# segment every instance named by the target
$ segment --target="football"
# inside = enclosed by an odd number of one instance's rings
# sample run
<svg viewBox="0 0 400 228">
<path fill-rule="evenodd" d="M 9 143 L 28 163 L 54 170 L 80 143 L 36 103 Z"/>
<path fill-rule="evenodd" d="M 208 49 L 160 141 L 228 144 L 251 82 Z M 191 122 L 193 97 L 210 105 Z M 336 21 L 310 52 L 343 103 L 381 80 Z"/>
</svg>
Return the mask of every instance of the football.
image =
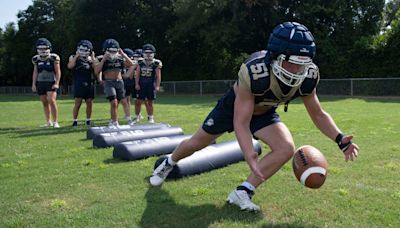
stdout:
<svg viewBox="0 0 400 228">
<path fill-rule="evenodd" d="M 304 145 L 297 149 L 294 155 L 292 164 L 294 173 L 296 177 L 301 184 L 307 187 L 315 189 L 321 187 L 324 183 L 327 176 L 327 172 L 328 164 L 326 159 L 322 153 L 316 148 L 312 146 L 308 145 Z"/>
</svg>

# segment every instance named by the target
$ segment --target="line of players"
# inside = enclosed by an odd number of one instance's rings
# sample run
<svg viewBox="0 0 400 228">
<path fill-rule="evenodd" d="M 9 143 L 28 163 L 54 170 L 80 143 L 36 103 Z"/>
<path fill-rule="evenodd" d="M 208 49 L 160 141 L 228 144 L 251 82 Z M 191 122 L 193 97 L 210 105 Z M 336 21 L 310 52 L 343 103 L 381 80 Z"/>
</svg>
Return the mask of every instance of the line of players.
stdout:
<svg viewBox="0 0 400 228">
<path fill-rule="evenodd" d="M 93 124 L 91 118 L 93 107 L 93 100 L 95 96 L 93 73 L 97 76 L 97 81 L 103 86 L 106 97 L 110 103 L 110 126 L 118 126 L 118 103 L 122 104 L 126 120 L 130 125 L 139 122 L 141 118 L 141 107 L 143 102 L 146 108 L 148 121 L 150 123 L 154 123 L 154 101 L 156 98 L 156 93 L 160 90 L 162 62 L 158 59 L 154 58 L 156 51 L 155 47 L 151 44 L 146 44 L 140 49 L 133 50 L 129 48 L 121 49 L 119 43 L 114 39 L 108 39 L 104 41 L 102 46 L 103 54 L 95 57 L 92 43 L 88 40 L 82 40 L 78 42 L 76 53 L 70 56 L 67 66 L 72 71 L 73 77 L 73 87 L 75 103 L 73 110 L 73 116 L 72 127 L 78 126 L 78 115 L 83 100 L 85 100 L 86 106 L 86 118 L 85 125 L 90 126 Z M 52 46 L 50 41 L 45 38 L 39 38 L 36 43 L 37 54 L 31 59 L 34 66 L 32 78 L 32 91 L 38 93 L 43 105 L 46 121 L 43 127 L 52 127 L 59 128 L 58 119 L 58 111 L 56 102 L 56 98 L 61 76 L 60 65 L 60 57 L 56 54 L 51 52 Z M 135 114 L 134 118 L 131 117 L 130 108 L 131 104 L 130 97 L 135 97 Z"/>
</svg>

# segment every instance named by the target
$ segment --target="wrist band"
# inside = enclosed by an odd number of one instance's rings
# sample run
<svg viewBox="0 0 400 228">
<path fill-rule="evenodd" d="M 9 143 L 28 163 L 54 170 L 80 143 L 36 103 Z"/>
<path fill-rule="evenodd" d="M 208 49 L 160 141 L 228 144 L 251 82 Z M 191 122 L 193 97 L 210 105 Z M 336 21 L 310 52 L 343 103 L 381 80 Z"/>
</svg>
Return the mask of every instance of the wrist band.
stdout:
<svg viewBox="0 0 400 228">
<path fill-rule="evenodd" d="M 340 133 L 336 136 L 335 140 L 338 146 L 343 153 L 347 150 L 352 143 L 351 139 L 349 142 L 345 143 L 342 142 L 342 140 L 344 136 L 342 133 Z"/>
</svg>

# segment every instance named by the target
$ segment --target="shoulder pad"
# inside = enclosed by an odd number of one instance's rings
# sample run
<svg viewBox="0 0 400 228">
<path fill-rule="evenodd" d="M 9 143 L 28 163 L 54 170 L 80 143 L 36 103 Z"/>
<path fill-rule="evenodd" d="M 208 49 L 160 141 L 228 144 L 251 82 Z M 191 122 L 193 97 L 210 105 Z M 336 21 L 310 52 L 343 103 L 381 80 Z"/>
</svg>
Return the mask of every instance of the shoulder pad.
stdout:
<svg viewBox="0 0 400 228">
<path fill-rule="evenodd" d="M 267 52 L 265 51 L 260 51 L 252 54 L 245 62 L 246 67 L 247 67 L 250 79 L 250 84 L 252 93 L 257 95 L 262 94 L 266 93 L 265 92 L 269 87 L 270 83 L 269 64 L 269 59 L 267 62 L 265 61 L 267 56 L 266 57 Z"/>
<path fill-rule="evenodd" d="M 53 61 L 58 62 L 60 61 L 60 57 L 56 54 L 55 53 L 51 53 L 50 55 L 50 59 Z"/>
<path fill-rule="evenodd" d="M 162 67 L 162 63 L 161 60 L 157 59 L 155 59 L 154 62 L 155 65 L 160 68 Z"/>
<path fill-rule="evenodd" d="M 36 55 L 32 57 L 32 63 L 35 64 L 37 63 L 39 59 L 39 55 Z"/>
<path fill-rule="evenodd" d="M 306 96 L 312 93 L 313 91 L 317 86 L 319 82 L 320 76 L 319 72 L 319 68 L 314 64 L 309 68 L 308 73 L 306 79 L 303 81 L 300 87 L 299 92 L 301 96 Z"/>
</svg>

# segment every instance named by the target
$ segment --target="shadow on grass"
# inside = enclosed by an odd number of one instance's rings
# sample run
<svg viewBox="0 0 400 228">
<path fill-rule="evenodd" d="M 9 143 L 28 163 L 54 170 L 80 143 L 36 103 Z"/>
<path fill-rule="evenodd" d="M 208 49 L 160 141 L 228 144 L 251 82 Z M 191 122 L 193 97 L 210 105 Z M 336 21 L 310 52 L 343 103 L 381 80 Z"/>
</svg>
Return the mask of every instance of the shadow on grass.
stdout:
<svg viewBox="0 0 400 228">
<path fill-rule="evenodd" d="M 130 162 L 128 161 L 117 158 L 107 158 L 109 159 L 105 159 L 103 162 L 103 163 L 108 164 L 114 164 L 123 163 Z"/>
<path fill-rule="evenodd" d="M 89 129 L 87 127 L 81 123 L 78 127 L 71 127 L 68 122 L 68 124 L 67 125 L 60 127 L 62 128 L 43 127 L 31 128 L 32 127 L 26 128 L 28 127 L 20 128 L 15 128 L 11 127 L 7 128 L 0 128 L 0 135 L 2 134 L 6 134 L 13 133 L 11 134 L 16 134 L 18 135 L 14 137 L 27 137 L 42 136 L 49 135 L 64 134 L 81 132 L 85 132 Z M 107 119 L 96 119 L 98 120 L 93 120 L 94 124 L 93 127 L 96 126 L 107 126 L 109 120 Z M 84 134 L 82 140 L 82 141 L 86 141 L 86 134 Z"/>
<path fill-rule="evenodd" d="M 237 207 L 226 203 L 222 207 L 218 207 L 212 204 L 200 204 L 197 206 L 190 206 L 176 203 L 170 195 L 166 191 L 161 188 L 155 187 L 149 187 L 145 195 L 147 206 L 141 218 L 139 226 L 142 227 L 194 227 L 199 228 L 208 227 L 216 223 L 223 223 L 227 220 L 237 223 L 243 223 L 244 225 L 252 227 L 257 225 L 263 218 L 263 213 L 257 213 L 240 211 Z M 289 224 L 285 223 L 283 224 L 264 225 L 261 227 L 310 227 L 309 225 L 295 224 Z"/>
</svg>

